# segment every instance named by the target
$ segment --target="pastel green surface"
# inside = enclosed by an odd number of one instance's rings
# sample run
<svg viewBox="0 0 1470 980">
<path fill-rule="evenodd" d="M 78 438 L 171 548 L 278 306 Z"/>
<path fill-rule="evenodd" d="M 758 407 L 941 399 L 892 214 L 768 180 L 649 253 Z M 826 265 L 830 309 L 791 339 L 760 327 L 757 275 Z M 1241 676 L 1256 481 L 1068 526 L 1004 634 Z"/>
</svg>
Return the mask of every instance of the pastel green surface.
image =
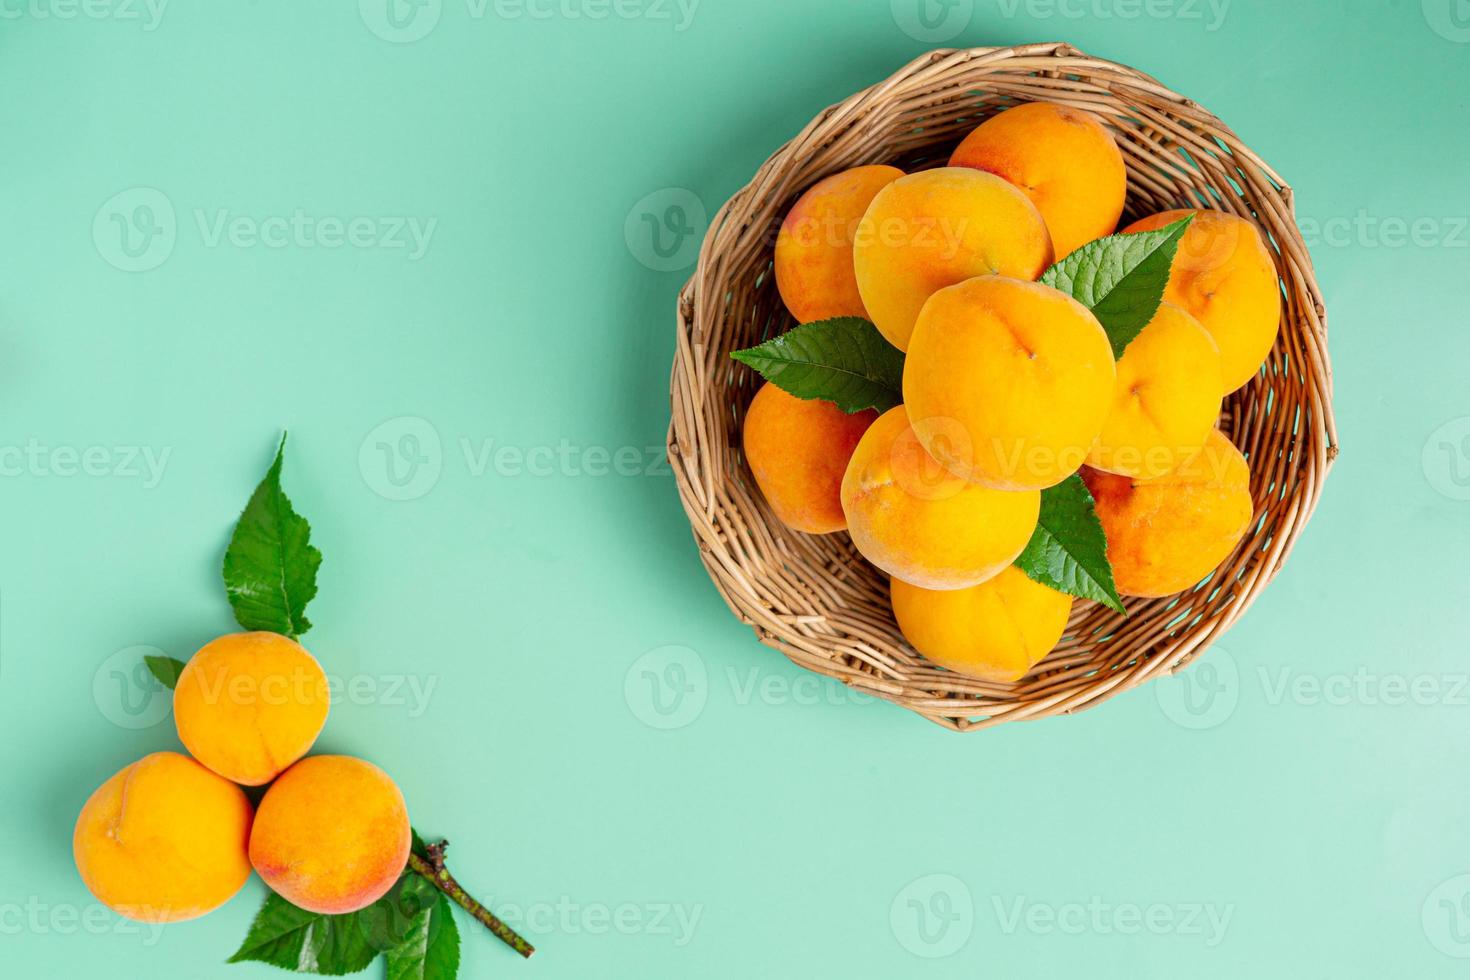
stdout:
<svg viewBox="0 0 1470 980">
<path fill-rule="evenodd" d="M 1470 392 L 1466 392 L 1470 15 L 1463 0 L 1381 3 L 1155 0 L 869 0 L 556 0 L 209 4 L 24 0 L 0 20 L 5 180 L 0 183 L 0 774 L 0 955 L 5 976 L 243 978 L 281 975 L 264 966 L 225 966 L 262 897 L 258 881 L 219 913 L 156 933 L 99 912 L 72 868 L 69 833 L 81 802 L 107 775 L 149 751 L 177 746 L 165 700 L 142 686 L 139 646 L 182 658 L 232 624 L 216 573 L 231 524 L 288 426 L 287 486 L 326 556 L 306 642 L 344 686 L 319 749 L 365 755 L 398 778 L 421 830 L 449 837 L 458 874 L 542 948 L 525 964 L 464 919 L 464 977 L 1462 977 L 1470 942 L 1470 796 L 1460 760 L 1470 735 L 1465 638 L 1470 627 Z M 812 679 L 761 646 L 732 618 L 703 574 L 659 448 L 665 436 L 673 304 L 704 219 L 814 113 L 934 46 L 1057 39 L 1138 66 L 1213 109 L 1292 183 L 1329 305 L 1343 453 L 1316 518 L 1276 584 L 1195 670 L 1079 715 L 962 738 Z"/>
</svg>

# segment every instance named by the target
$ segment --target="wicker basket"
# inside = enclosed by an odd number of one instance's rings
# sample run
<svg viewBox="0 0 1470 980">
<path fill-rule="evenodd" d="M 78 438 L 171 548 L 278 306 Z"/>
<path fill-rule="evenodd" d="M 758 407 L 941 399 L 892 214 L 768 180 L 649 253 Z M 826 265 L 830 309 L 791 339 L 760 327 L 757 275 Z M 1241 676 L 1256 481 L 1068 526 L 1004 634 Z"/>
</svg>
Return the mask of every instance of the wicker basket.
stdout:
<svg viewBox="0 0 1470 980">
<path fill-rule="evenodd" d="M 767 643 L 799 665 L 914 711 L 950 729 L 968 730 L 1086 709 L 1164 672 L 1179 671 L 1235 622 L 1278 571 L 1314 509 L 1336 452 L 1324 303 L 1295 220 L 1291 189 L 1216 116 L 1135 70 L 1054 43 L 929 53 L 884 81 L 823 112 L 768 160 L 714 217 L 693 277 L 679 296 L 669 449 L 680 493 L 710 577 L 733 611 Z M 1257 521 L 1252 531 L 1205 585 L 1170 599 L 1126 600 L 1128 617 L 1079 599 L 1061 645 L 1017 684 L 986 683 L 935 667 L 908 647 L 891 618 L 886 578 L 860 557 L 845 534 L 810 536 L 788 530 L 772 515 L 740 453 L 742 418 L 761 379 L 726 355 L 792 327 L 775 288 L 771 268 L 775 232 L 794 199 L 819 178 L 859 165 L 890 162 L 909 171 L 943 165 L 956 143 L 983 119 L 1008 106 L 1031 100 L 1059 102 L 1096 112 L 1114 129 L 1128 166 L 1129 194 L 1125 221 L 1172 207 L 1201 206 L 1225 210 L 1254 221 L 1263 232 L 1286 289 L 1282 331 L 1263 373 L 1227 400 L 1220 425 L 1250 460 Z"/>
</svg>

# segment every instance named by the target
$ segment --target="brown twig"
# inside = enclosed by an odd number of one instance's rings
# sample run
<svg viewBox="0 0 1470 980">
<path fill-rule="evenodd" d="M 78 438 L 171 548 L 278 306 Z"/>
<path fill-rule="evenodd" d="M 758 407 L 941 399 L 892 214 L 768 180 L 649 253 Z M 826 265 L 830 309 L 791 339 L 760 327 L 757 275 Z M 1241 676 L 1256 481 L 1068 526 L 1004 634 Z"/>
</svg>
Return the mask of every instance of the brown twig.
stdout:
<svg viewBox="0 0 1470 980">
<path fill-rule="evenodd" d="M 444 852 L 448 845 L 447 841 L 426 845 L 428 860 L 414 853 L 409 853 L 409 868 L 429 880 L 443 893 L 491 931 L 496 936 L 525 958 L 529 958 L 535 951 L 534 947 L 505 923 L 474 898 L 458 883 L 445 866 Z"/>
</svg>

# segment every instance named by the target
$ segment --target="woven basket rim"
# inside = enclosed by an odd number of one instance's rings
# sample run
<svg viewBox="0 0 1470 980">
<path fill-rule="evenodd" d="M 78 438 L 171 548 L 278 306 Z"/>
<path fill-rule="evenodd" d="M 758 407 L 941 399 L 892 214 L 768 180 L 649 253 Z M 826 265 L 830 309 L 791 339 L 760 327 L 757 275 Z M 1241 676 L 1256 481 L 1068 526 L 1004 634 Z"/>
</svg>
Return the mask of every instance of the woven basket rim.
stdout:
<svg viewBox="0 0 1470 980">
<path fill-rule="evenodd" d="M 821 111 L 798 134 L 777 149 L 712 217 L 693 275 L 678 294 L 668 453 L 703 564 L 727 605 L 759 638 L 798 665 L 909 709 L 950 730 L 982 730 L 1002 723 L 1081 711 L 1191 662 L 1243 614 L 1276 575 L 1315 509 L 1338 451 L 1324 300 L 1296 220 L 1291 187 L 1209 110 L 1129 66 L 1088 55 L 1065 42 L 930 51 L 886 78 Z M 1221 424 L 1251 461 L 1257 524 L 1206 585 L 1168 600 L 1126 600 L 1129 619 L 1079 599 L 1064 643 L 1016 685 L 994 684 L 959 676 L 928 663 L 904 643 L 887 608 L 887 583 L 853 551 L 845 533 L 813 537 L 784 529 L 754 487 L 739 448 L 739 428 L 753 383 L 726 357 L 729 351 L 792 325 L 770 283 L 771 231 L 796 196 L 819 177 L 862 163 L 893 162 L 954 145 L 953 133 L 977 124 L 982 102 L 1030 101 L 1032 94 L 1094 110 L 1117 132 L 1129 168 L 1129 211 L 1214 204 L 1252 221 L 1262 231 L 1284 287 L 1282 331 L 1262 376 L 1228 398 Z M 1289 412 L 1296 420 L 1290 432 L 1279 421 Z M 899 134 L 876 142 L 886 124 Z"/>
</svg>

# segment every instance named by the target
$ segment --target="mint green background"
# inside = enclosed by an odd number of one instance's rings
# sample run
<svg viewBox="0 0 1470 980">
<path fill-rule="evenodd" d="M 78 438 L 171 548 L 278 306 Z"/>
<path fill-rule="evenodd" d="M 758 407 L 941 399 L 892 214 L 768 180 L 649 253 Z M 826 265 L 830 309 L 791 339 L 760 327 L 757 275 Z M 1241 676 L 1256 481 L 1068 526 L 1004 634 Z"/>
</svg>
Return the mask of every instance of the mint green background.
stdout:
<svg viewBox="0 0 1470 980">
<path fill-rule="evenodd" d="M 711 212 L 817 111 L 932 47 L 901 29 L 910 0 L 703 0 L 683 31 L 676 17 L 481 16 L 450 0 L 433 32 L 410 44 L 380 39 L 352 3 L 169 4 L 154 30 L 108 6 L 65 20 L 66 0 L 37 0 L 0 20 L 5 178 L 0 185 L 0 447 L 47 446 L 43 458 L 0 476 L 0 971 L 8 976 L 269 977 L 269 967 L 226 965 L 264 891 L 257 881 L 221 912 L 153 935 L 97 912 L 70 862 L 71 822 L 94 785 L 145 752 L 177 746 L 171 722 L 127 729 L 149 691 L 118 688 L 116 651 L 147 644 L 182 658 L 232 625 L 216 574 L 228 531 L 283 427 L 292 430 L 286 483 L 326 555 L 308 643 L 333 675 L 436 685 L 422 713 L 387 693 L 338 702 L 319 748 L 365 755 L 396 775 L 424 832 L 449 836 L 458 873 L 493 905 L 540 909 L 525 930 L 543 951 L 526 964 L 466 923 L 463 976 L 644 977 L 1464 976 L 1470 863 L 1467 673 L 1470 397 L 1465 385 L 1470 49 L 1465 3 L 1232 2 L 1219 23 L 1208 4 L 1039 3 L 958 0 L 948 44 L 1004 44 L 1056 38 L 1143 68 L 1214 110 L 1294 184 L 1302 219 L 1337 223 L 1313 248 L 1330 313 L 1343 453 L 1316 517 L 1278 581 L 1195 671 L 1081 715 L 961 737 L 804 676 L 734 621 L 703 574 L 669 475 L 596 475 L 569 463 L 548 476 L 472 470 L 462 447 L 660 447 L 665 435 L 674 294 L 689 270 L 651 271 L 638 202 L 657 215 L 686 188 Z M 194 212 L 263 218 L 302 209 L 313 216 L 438 218 L 428 250 L 207 245 Z M 130 274 L 109 264 L 105 201 L 137 186 L 160 189 L 177 213 L 177 244 L 160 267 Z M 421 417 L 442 439 L 442 475 L 424 496 L 389 501 L 371 432 L 398 417 Z M 1225 935 L 1073 926 L 1071 905 L 1228 909 Z M 682 728 L 659 731 L 640 691 L 665 646 L 706 672 Z M 170 451 L 162 480 L 50 472 L 93 445 Z M 924 946 L 908 898 L 928 899 L 954 875 L 932 910 L 969 895 L 975 913 Z M 1369 680 L 1340 698 L 1278 692 L 1285 678 Z M 1383 680 L 1435 686 L 1427 704 L 1383 704 Z M 700 916 L 690 937 L 651 921 L 663 904 Z M 1371 231 L 1386 219 L 1422 223 L 1418 244 Z M 1066 918 L 1007 928 L 1016 901 Z M 605 917 L 635 906 L 644 926 L 619 932 Z"/>
</svg>

